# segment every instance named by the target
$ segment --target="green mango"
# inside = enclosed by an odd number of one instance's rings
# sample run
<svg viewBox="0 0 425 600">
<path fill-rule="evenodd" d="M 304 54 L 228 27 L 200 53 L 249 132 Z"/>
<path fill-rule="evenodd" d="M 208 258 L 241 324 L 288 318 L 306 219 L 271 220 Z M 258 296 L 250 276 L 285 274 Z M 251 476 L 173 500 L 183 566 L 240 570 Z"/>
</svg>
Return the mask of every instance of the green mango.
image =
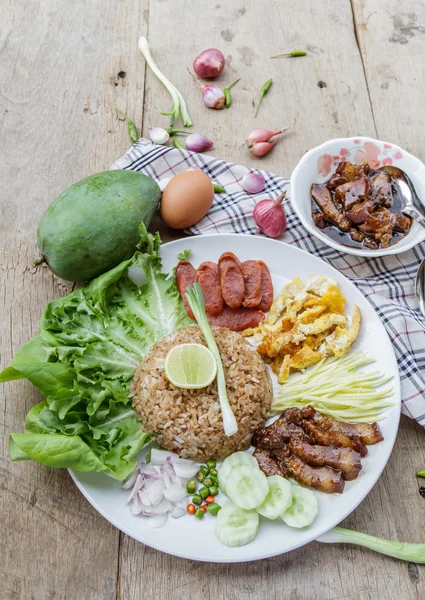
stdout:
<svg viewBox="0 0 425 600">
<path fill-rule="evenodd" d="M 132 256 L 140 237 L 138 226 L 142 220 L 148 228 L 161 196 L 161 190 L 154 180 L 137 172 L 125 170 L 112 170 L 93 175 L 79 181 L 68 188 L 51 204 L 42 217 L 37 232 L 37 242 L 42 255 L 52 271 L 63 279 L 71 281 L 86 281 L 92 279 L 109 270 L 124 260 Z"/>
</svg>

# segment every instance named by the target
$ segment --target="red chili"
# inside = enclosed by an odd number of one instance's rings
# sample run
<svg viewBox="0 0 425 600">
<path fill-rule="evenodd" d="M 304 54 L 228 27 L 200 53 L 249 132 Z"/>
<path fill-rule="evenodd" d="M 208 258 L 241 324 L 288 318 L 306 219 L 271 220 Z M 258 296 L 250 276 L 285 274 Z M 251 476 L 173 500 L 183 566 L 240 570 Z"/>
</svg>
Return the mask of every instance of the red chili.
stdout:
<svg viewBox="0 0 425 600">
<path fill-rule="evenodd" d="M 205 513 L 207 509 L 206 505 L 203 505 L 199 507 L 204 513 Z"/>
<path fill-rule="evenodd" d="M 196 508 L 194 504 L 188 504 L 187 507 L 187 511 L 188 513 L 193 515 L 195 512 Z"/>
<path fill-rule="evenodd" d="M 212 495 L 210 495 L 205 498 L 205 501 L 207 504 L 211 504 L 215 501 L 215 497 Z"/>
</svg>

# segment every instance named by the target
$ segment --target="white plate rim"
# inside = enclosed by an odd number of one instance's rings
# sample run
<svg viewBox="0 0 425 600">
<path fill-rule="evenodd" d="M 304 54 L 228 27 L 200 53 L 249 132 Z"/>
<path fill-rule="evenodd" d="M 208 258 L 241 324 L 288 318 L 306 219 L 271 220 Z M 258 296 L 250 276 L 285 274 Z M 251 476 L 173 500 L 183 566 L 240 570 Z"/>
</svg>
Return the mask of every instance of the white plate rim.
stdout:
<svg viewBox="0 0 425 600">
<path fill-rule="evenodd" d="M 142 537 L 121 524 L 97 503 L 78 478 L 78 473 L 72 469 L 68 469 L 70 476 L 81 493 L 96 510 L 108 521 L 118 529 L 132 538 L 141 543 L 161 552 L 177 557 L 200 562 L 217 563 L 233 563 L 248 562 L 265 559 L 281 555 L 306 545 L 315 540 L 320 541 L 320 537 L 332 529 L 351 514 L 368 495 L 376 484 L 388 462 L 397 436 L 400 418 L 400 411 L 397 411 L 393 439 L 386 438 L 388 446 L 380 468 L 375 471 L 372 482 L 366 492 L 347 509 L 344 513 L 343 517 L 332 520 L 330 525 L 318 535 L 313 535 L 306 540 L 293 544 L 281 551 L 266 552 L 248 557 L 228 557 L 218 560 L 207 556 L 191 554 L 184 551 L 174 552 L 169 552 L 160 544 L 144 541 Z M 310 256 L 315 261 L 325 264 L 340 277 L 344 278 L 350 285 L 357 289 L 350 280 L 331 265 L 320 258 L 309 253 L 291 244 L 269 238 L 257 238 L 253 235 L 229 233 L 213 233 L 183 238 L 164 243 L 161 247 L 169 247 L 186 242 L 189 246 L 191 241 L 200 240 L 211 237 L 231 238 L 235 239 L 250 238 L 254 244 L 256 239 L 266 240 L 268 244 L 274 244 L 282 250 L 282 246 L 291 248 L 292 251 Z M 393 359 L 394 373 L 394 398 L 401 410 L 401 391 L 399 370 L 392 343 L 386 330 L 378 316 L 375 315 L 388 341 Z M 124 503 L 123 510 L 129 510 Z"/>
</svg>

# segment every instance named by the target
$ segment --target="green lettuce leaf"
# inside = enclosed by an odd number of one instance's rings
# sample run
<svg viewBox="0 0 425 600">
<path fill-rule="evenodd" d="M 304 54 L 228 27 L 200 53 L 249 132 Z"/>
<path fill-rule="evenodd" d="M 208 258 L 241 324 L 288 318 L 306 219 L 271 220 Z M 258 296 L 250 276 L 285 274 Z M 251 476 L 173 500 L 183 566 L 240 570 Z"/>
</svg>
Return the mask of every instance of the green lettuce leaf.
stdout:
<svg viewBox="0 0 425 600">
<path fill-rule="evenodd" d="M 82 471 L 99 471 L 120 480 L 125 478 L 135 467 L 134 457 L 151 439 L 138 420 L 131 404 L 129 390 L 135 369 L 154 342 L 190 323 L 173 278 L 162 272 L 162 266 L 159 254 L 160 237 L 149 234 L 142 225 L 139 249 L 132 257 L 83 287 L 62 298 L 50 302 L 45 309 L 40 326 L 40 333 L 21 348 L 12 360 L 12 364 L 0 373 L 0 383 L 25 377 L 39 388 L 46 400 L 31 409 L 27 416 L 25 433 L 10 435 L 9 450 L 12 460 L 32 459 L 51 467 L 67 467 Z M 137 286 L 128 275 L 130 267 L 144 273 L 145 284 Z"/>
</svg>

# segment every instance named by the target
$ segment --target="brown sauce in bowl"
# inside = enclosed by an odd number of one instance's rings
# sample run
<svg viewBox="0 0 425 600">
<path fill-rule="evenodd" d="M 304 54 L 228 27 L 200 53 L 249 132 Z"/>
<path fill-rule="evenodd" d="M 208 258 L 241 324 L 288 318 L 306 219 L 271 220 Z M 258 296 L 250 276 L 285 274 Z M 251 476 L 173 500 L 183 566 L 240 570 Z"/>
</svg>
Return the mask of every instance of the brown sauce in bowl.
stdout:
<svg viewBox="0 0 425 600">
<path fill-rule="evenodd" d="M 343 245 L 360 248 L 380 249 L 392 246 L 408 234 L 413 220 L 402 213 L 403 201 L 396 181 L 384 167 L 373 170 L 367 164 L 357 165 L 341 161 L 333 175 L 325 183 L 311 185 L 312 214 L 315 225 L 323 231 L 330 238 Z"/>
</svg>

